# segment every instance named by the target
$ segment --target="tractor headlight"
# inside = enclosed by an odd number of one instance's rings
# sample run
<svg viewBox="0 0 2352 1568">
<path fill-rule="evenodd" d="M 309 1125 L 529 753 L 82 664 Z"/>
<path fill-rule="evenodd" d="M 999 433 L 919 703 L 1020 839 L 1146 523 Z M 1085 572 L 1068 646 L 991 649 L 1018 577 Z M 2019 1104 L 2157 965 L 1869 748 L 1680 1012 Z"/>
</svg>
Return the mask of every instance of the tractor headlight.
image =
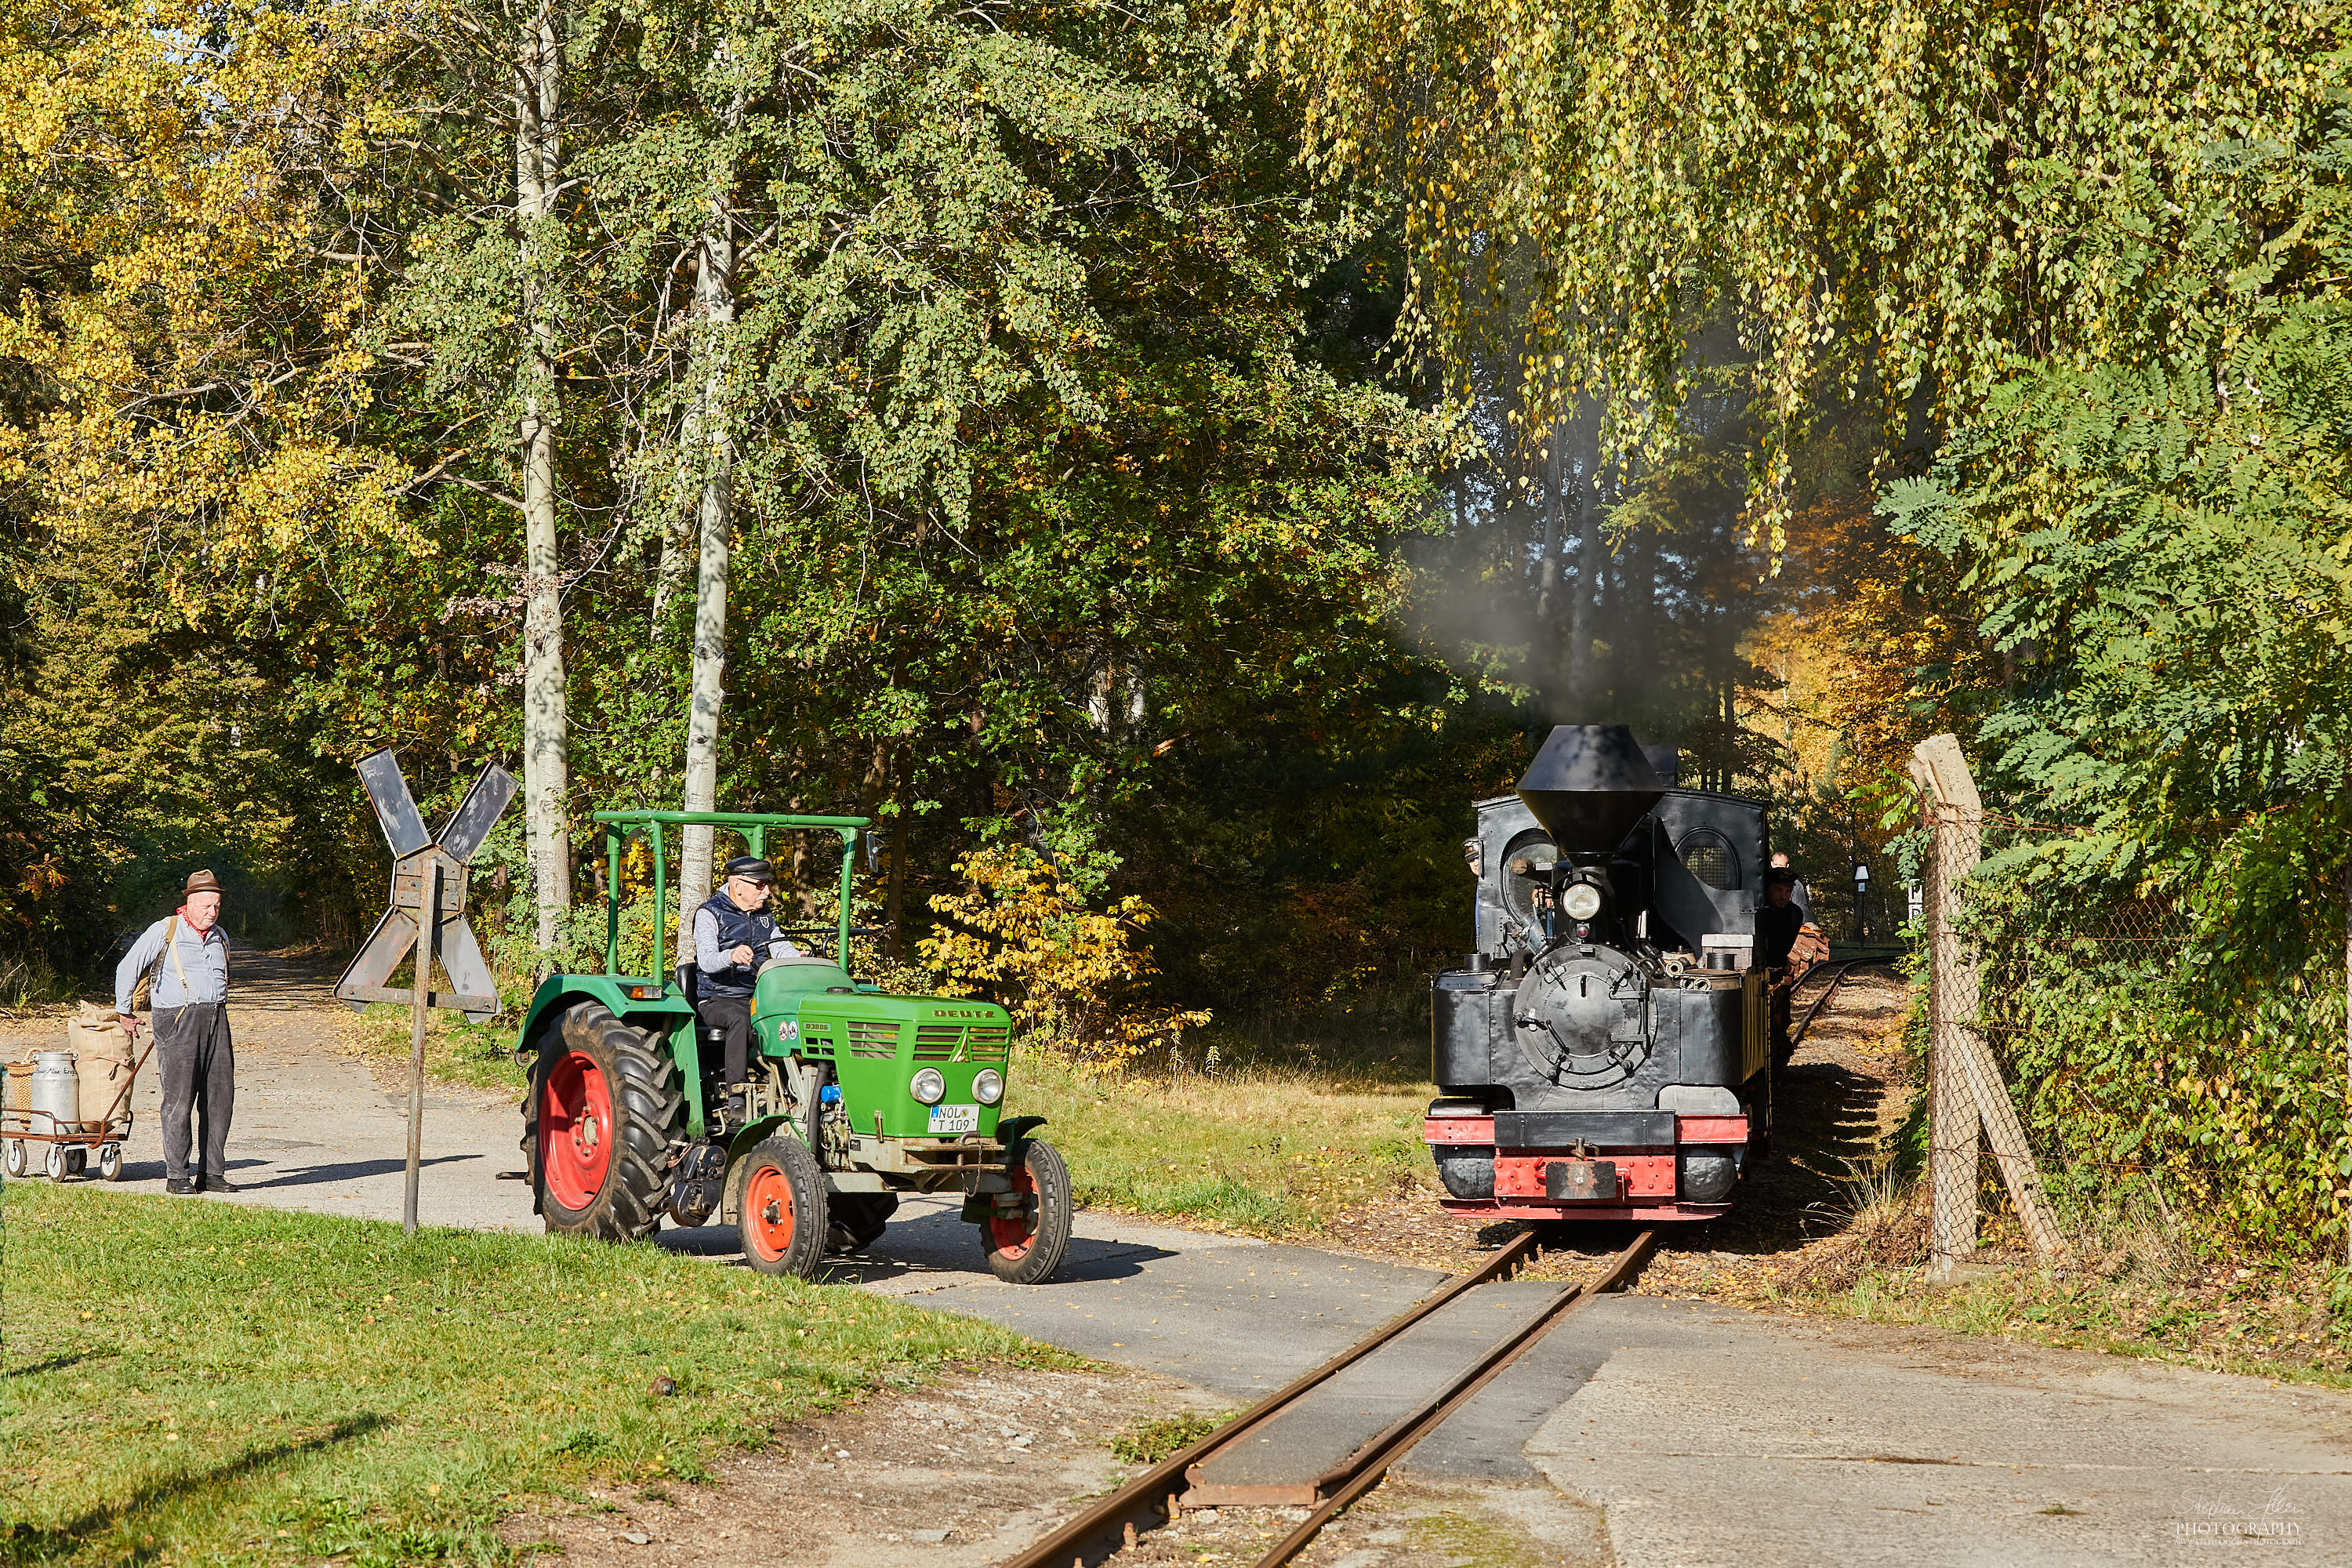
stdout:
<svg viewBox="0 0 2352 1568">
<path fill-rule="evenodd" d="M 1563 891 L 1562 908 L 1570 919 L 1580 921 L 1590 921 L 1599 914 L 1603 903 L 1601 889 L 1592 883 L 1580 881 L 1572 884 Z"/>
<path fill-rule="evenodd" d="M 971 1093 L 980 1103 L 992 1105 L 1001 1100 L 1005 1088 L 1002 1075 L 992 1068 L 983 1068 L 973 1077 Z"/>
<path fill-rule="evenodd" d="M 946 1086 L 943 1076 L 937 1068 L 926 1067 L 913 1074 L 908 1084 L 909 1093 L 919 1101 L 927 1105 L 936 1105 L 943 1099 Z"/>
</svg>

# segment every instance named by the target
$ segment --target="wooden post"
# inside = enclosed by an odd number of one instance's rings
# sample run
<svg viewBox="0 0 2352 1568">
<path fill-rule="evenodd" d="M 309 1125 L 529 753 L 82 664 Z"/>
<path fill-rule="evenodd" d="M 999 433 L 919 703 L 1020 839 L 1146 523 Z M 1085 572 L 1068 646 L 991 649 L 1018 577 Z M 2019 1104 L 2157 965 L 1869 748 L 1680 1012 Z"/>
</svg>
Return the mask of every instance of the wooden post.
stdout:
<svg viewBox="0 0 2352 1568">
<path fill-rule="evenodd" d="M 1982 855 L 1982 804 L 1955 737 L 1940 734 L 1916 747 L 1911 770 L 1932 828 L 1927 900 L 1931 965 L 1929 1003 L 1934 1057 L 1930 1136 L 1933 1252 L 1938 1275 L 1976 1247 L 1976 1196 L 1980 1133 L 1989 1142 L 2031 1246 L 2044 1258 L 2059 1252 L 2063 1241 L 2043 1196 L 2037 1166 L 1996 1060 L 1977 1027 L 1980 1000 L 1979 973 L 1957 931 L 1965 879 Z"/>
<path fill-rule="evenodd" d="M 1980 1127 L 1974 1096 L 1969 1090 L 1959 1037 L 1962 1019 L 1973 1019 L 1977 1000 L 1974 970 L 1967 964 L 1957 926 L 1965 878 L 1981 852 L 1981 805 L 1954 737 L 1939 734 L 1916 747 L 1911 769 L 1931 838 L 1927 869 L 1931 1059 L 1929 1164 L 1932 1270 L 1939 1277 L 1948 1277 L 1953 1265 L 1974 1252 L 1977 1243 L 1976 1190 Z"/>
<path fill-rule="evenodd" d="M 432 970 L 436 956 L 442 874 L 438 858 L 427 857 L 422 868 L 419 889 L 420 900 L 412 994 L 412 1045 L 403 1226 L 404 1234 L 413 1237 L 417 1231 L 421 1156 L 421 1124 L 426 1025 L 429 1010 Z"/>
</svg>

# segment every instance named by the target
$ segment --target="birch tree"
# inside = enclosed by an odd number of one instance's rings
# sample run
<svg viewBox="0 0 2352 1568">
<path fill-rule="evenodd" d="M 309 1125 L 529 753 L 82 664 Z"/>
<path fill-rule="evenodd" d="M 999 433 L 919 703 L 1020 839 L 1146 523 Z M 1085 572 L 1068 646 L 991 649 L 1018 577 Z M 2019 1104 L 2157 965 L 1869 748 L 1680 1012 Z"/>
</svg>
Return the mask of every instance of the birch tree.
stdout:
<svg viewBox="0 0 2352 1568">
<path fill-rule="evenodd" d="M 703 467 L 698 500 L 698 542 L 688 723 L 683 784 L 683 810 L 691 813 L 716 810 L 719 734 L 724 695 L 728 582 L 733 523 L 731 406 L 729 392 L 731 339 L 735 318 L 731 136 L 740 126 L 745 97 L 730 88 L 725 140 L 712 161 L 705 225 L 698 247 L 697 304 L 701 326 L 696 339 L 698 381 L 696 429 Z M 694 911 L 709 896 L 713 857 L 713 829 L 688 826 L 683 835 L 678 916 L 680 952 L 688 939 Z M 722 44 L 716 56 L 720 75 L 730 73 L 733 53 Z"/>
<path fill-rule="evenodd" d="M 563 575 L 557 519 L 555 439 L 559 416 L 551 268 L 564 247 L 556 201 L 562 182 L 562 39 L 554 0 L 539 0 L 522 24 L 515 64 L 515 215 L 523 337 L 518 373 L 520 501 L 525 531 L 524 714 L 524 790 L 540 947 L 551 949 L 571 901 L 572 866 L 568 826 L 569 756 L 562 619 Z"/>
</svg>

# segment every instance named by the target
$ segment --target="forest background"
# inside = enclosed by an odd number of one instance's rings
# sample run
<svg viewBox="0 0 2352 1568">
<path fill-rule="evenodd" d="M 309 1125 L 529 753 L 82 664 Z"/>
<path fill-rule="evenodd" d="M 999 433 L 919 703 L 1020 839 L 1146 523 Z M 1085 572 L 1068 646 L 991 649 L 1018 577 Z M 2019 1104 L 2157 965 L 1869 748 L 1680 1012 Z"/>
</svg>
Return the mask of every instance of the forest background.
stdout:
<svg viewBox="0 0 2352 1568">
<path fill-rule="evenodd" d="M 2320 4 L 1803 5 L 1255 0 L 1203 5 L 349 1 L 311 7 L 8 4 L 0 47 L 0 963 L 19 993 L 74 983 L 201 863 L 223 873 L 241 936 L 349 946 L 379 904 L 383 851 L 350 763 L 393 745 L 431 815 L 491 756 L 518 763 L 526 800 L 489 853 L 495 954 L 509 973 L 583 960 L 603 888 L 588 811 L 630 805 L 874 813 L 888 829 L 862 914 L 901 963 L 989 948 L 990 911 L 1034 906 L 1139 1005 L 1280 1039 L 1408 1026 L 1465 930 L 1468 801 L 1506 789 L 1549 723 L 1615 720 L 1683 749 L 1685 780 L 1757 794 L 1828 901 L 1857 858 L 1902 884 L 1900 756 L 1920 734 L 1959 731 L 2003 813 L 2042 826 L 1993 864 L 1987 939 L 2047 953 L 2058 911 L 2154 908 L 2175 934 L 2165 961 L 2064 966 L 2029 1111 L 2096 1157 L 2162 1174 L 2290 1247 L 2337 1234 L 2352 1165 L 2341 1066 L 2352 684 L 2344 10 Z M 817 915 L 831 868 L 800 856 L 787 885 Z M 647 923 L 642 856 L 623 869 Z"/>
</svg>

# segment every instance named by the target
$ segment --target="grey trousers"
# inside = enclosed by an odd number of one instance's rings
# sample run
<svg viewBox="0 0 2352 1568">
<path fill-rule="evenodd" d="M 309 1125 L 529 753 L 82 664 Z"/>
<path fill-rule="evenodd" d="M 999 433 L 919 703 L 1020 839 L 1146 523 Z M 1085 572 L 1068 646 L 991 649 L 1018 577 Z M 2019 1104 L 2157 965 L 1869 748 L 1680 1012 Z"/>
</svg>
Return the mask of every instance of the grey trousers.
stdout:
<svg viewBox="0 0 2352 1568">
<path fill-rule="evenodd" d="M 234 1106 L 234 1050 L 225 1004 L 207 1003 L 153 1012 L 154 1054 L 160 1068 L 163 1143 L 168 1180 L 184 1180 L 189 1175 L 192 1111 L 202 1118 L 201 1174 L 212 1179 L 226 1179 L 226 1148 Z"/>
</svg>

